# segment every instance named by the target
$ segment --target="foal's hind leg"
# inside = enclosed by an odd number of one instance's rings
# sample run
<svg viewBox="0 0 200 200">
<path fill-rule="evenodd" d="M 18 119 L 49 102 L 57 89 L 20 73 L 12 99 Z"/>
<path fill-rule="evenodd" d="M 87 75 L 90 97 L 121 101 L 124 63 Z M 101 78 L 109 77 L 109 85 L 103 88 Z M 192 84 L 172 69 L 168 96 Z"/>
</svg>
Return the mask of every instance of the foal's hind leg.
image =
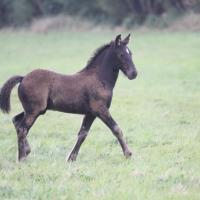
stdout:
<svg viewBox="0 0 200 200">
<path fill-rule="evenodd" d="M 68 158 L 68 161 L 75 161 L 77 156 L 82 143 L 83 143 L 85 139 L 87 136 L 89 130 L 95 118 L 95 116 L 91 115 L 86 115 L 83 120 L 80 130 L 78 134 L 78 137 L 75 145 Z"/>
<path fill-rule="evenodd" d="M 22 120 L 24 116 L 24 112 L 23 112 L 19 114 L 15 116 L 14 116 L 12 120 L 14 125 L 16 126 L 20 123 L 18 122 L 22 122 L 20 121 Z"/>
<path fill-rule="evenodd" d="M 16 130 L 17 133 L 18 131 L 19 124 L 22 122 L 24 116 L 24 112 L 23 112 L 19 114 L 14 117 L 13 118 L 12 120 Z M 26 155 L 28 155 L 31 151 L 31 149 L 27 139 L 25 137 L 25 145 Z"/>
<path fill-rule="evenodd" d="M 18 142 L 18 157 L 19 161 L 20 161 L 26 158 L 28 154 L 29 153 L 30 153 L 27 149 L 28 142 L 26 138 L 27 135 L 29 130 L 38 116 L 38 115 L 32 113 L 32 114 L 25 113 L 25 114 L 22 120 L 18 126 L 17 125 Z"/>
</svg>

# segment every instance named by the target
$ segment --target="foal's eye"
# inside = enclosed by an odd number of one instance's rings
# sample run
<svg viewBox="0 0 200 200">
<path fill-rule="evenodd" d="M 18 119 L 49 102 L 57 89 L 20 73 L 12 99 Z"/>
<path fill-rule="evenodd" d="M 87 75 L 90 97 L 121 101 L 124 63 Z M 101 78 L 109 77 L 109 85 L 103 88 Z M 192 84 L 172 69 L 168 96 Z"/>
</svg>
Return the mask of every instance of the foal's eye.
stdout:
<svg viewBox="0 0 200 200">
<path fill-rule="evenodd" d="M 119 57 L 122 58 L 123 56 L 123 54 L 119 54 Z"/>
</svg>

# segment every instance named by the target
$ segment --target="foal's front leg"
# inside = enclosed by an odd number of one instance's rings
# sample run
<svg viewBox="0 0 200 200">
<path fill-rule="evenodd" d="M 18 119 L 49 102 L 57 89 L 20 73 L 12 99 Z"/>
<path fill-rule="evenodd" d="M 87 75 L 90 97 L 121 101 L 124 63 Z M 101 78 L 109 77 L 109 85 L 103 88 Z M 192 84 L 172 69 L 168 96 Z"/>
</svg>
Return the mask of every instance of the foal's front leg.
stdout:
<svg viewBox="0 0 200 200">
<path fill-rule="evenodd" d="M 68 161 L 75 161 L 77 156 L 82 143 L 83 143 L 85 139 L 87 136 L 89 130 L 95 118 L 95 116 L 91 115 L 86 115 L 83 120 L 80 130 L 78 134 L 78 137 L 76 143 L 71 152 L 68 158 Z"/>
<path fill-rule="evenodd" d="M 118 140 L 120 144 L 124 154 L 126 158 L 128 158 L 132 156 L 132 152 L 129 149 L 129 148 L 124 139 L 122 131 L 115 121 L 112 117 L 107 108 L 108 107 L 103 106 L 100 110 L 99 115 L 98 117 L 109 127 Z"/>
</svg>

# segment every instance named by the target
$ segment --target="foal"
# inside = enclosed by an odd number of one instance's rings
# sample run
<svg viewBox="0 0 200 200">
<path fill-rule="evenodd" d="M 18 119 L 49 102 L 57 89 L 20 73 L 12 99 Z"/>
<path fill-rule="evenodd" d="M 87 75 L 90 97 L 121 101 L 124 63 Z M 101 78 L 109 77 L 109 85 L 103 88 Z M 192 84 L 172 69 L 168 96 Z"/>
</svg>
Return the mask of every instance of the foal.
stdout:
<svg viewBox="0 0 200 200">
<path fill-rule="evenodd" d="M 52 110 L 70 113 L 83 114 L 84 116 L 83 120 L 76 143 L 71 152 L 68 158 L 68 161 L 75 161 L 81 145 L 84 141 L 92 124 L 96 117 L 100 118 L 111 130 L 118 140 L 124 153 L 125 157 L 129 158 L 132 154 L 125 141 L 121 130 L 109 112 L 109 108 L 111 104 L 113 90 L 120 70 L 131 80 L 137 77 L 137 72 L 132 60 L 132 54 L 127 45 L 129 42 L 130 34 L 123 40 L 121 40 L 121 35 L 118 35 L 115 40 L 99 48 L 83 70 L 73 75 L 65 75 L 46 70 L 38 69 L 31 72 L 25 76 L 13 76 L 2 86 L 0 93 L 0 109 L 5 113 L 9 113 L 10 109 L 10 97 L 11 91 L 16 84 L 20 82 L 18 89 L 18 95 L 24 109 L 24 111 L 13 118 L 13 122 L 17 132 L 18 144 L 18 157 L 19 161 L 24 160 L 31 151 L 27 138 L 26 139 L 28 132 L 39 115 L 44 114 L 48 110 Z"/>
</svg>

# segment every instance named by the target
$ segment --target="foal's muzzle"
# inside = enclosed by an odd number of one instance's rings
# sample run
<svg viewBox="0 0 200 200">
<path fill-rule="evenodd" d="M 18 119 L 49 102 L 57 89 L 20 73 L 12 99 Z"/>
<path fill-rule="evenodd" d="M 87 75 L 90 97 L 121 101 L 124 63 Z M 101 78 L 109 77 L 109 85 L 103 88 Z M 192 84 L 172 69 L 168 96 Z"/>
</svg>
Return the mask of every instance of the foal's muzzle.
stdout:
<svg viewBox="0 0 200 200">
<path fill-rule="evenodd" d="M 133 68 L 130 68 L 127 72 L 126 74 L 129 80 L 135 79 L 137 76 L 137 70 Z"/>
</svg>

